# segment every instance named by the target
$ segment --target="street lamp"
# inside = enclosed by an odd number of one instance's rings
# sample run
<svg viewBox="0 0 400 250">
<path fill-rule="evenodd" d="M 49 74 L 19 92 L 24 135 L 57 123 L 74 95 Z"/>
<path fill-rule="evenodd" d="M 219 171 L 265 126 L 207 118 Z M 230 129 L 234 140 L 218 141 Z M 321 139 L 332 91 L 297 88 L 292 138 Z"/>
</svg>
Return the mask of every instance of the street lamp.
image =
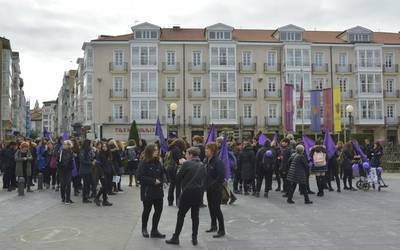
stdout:
<svg viewBox="0 0 400 250">
<path fill-rule="evenodd" d="M 175 118 L 176 114 L 175 113 L 177 109 L 177 104 L 175 103 L 171 103 L 170 105 L 170 109 L 172 113 L 172 120 L 174 126 L 175 124 Z"/>
<path fill-rule="evenodd" d="M 346 112 L 348 113 L 349 121 L 349 140 L 351 137 L 351 126 L 352 114 L 354 110 L 354 107 L 351 105 L 347 105 L 346 108 Z M 346 136 L 346 132 L 345 130 L 345 134 Z"/>
</svg>

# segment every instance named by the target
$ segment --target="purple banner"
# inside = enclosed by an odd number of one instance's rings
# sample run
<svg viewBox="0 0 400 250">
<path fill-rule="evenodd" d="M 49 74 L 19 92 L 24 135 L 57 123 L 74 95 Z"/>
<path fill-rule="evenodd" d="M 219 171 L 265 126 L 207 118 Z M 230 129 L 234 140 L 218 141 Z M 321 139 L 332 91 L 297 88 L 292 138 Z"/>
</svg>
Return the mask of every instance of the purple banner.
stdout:
<svg viewBox="0 0 400 250">
<path fill-rule="evenodd" d="M 311 122 L 310 131 L 314 132 L 315 133 L 319 133 L 321 130 L 321 119 L 320 108 L 321 104 L 320 97 L 321 91 L 319 90 L 312 90 L 310 96 L 311 94 L 311 103 L 310 101 L 311 107 Z"/>
<path fill-rule="evenodd" d="M 333 100 L 332 89 L 330 88 L 323 90 L 323 111 L 324 125 L 324 129 L 329 131 L 333 131 Z"/>
<path fill-rule="evenodd" d="M 294 123 L 293 119 L 294 111 L 293 92 L 294 88 L 293 85 L 286 84 L 284 87 L 284 128 L 286 132 L 293 132 L 294 130 Z"/>
<path fill-rule="evenodd" d="M 315 143 L 312 139 L 305 135 L 302 136 L 302 141 L 305 149 L 305 153 L 307 157 L 308 161 L 311 161 L 311 158 L 310 153 L 311 149 L 315 144 Z"/>
</svg>

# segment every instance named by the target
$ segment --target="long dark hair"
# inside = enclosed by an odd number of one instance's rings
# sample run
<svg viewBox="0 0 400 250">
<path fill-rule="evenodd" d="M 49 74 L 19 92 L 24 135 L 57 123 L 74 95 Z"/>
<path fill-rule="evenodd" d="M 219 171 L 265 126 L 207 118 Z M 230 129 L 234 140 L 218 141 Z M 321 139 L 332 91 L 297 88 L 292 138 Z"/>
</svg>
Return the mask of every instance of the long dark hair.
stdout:
<svg viewBox="0 0 400 250">
<path fill-rule="evenodd" d="M 112 156 L 109 146 L 105 143 L 103 144 L 102 145 L 100 152 L 100 156 L 101 156 L 108 160 L 112 160 Z M 108 149 L 106 150 L 102 149 L 105 147 Z"/>
<path fill-rule="evenodd" d="M 87 153 L 87 152 L 91 150 L 91 141 L 87 139 L 85 139 L 82 146 L 82 150 Z"/>
<path fill-rule="evenodd" d="M 157 149 L 157 146 L 154 144 L 148 144 L 145 148 L 143 153 L 144 155 L 144 161 L 147 162 L 152 162 L 156 159 L 154 157 L 154 153 Z"/>
</svg>

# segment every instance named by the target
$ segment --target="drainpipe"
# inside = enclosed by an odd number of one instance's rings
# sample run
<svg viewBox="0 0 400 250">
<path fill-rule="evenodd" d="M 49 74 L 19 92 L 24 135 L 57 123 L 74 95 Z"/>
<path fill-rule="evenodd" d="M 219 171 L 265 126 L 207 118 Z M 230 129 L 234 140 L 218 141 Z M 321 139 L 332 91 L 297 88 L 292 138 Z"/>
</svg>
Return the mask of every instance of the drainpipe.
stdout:
<svg viewBox="0 0 400 250">
<path fill-rule="evenodd" d="M 185 137 L 186 135 L 186 60 L 185 55 L 186 55 L 185 51 L 186 47 L 184 43 L 183 46 L 183 68 L 182 66 L 183 74 L 183 133 Z"/>
</svg>

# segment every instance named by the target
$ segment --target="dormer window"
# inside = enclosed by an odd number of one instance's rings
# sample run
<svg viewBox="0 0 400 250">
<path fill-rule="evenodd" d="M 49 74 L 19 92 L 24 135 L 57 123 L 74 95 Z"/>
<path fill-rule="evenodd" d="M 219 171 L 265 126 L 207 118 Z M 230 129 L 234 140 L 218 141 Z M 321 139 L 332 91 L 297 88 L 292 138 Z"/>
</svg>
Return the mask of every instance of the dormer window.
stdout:
<svg viewBox="0 0 400 250">
<path fill-rule="evenodd" d="M 278 39 L 278 34 L 279 36 L 279 40 L 281 41 L 288 42 L 292 42 L 294 41 L 299 42 L 303 40 L 303 32 L 305 31 L 303 28 L 290 24 L 283 27 L 278 28 L 273 34 L 274 37 Z"/>
<path fill-rule="evenodd" d="M 135 32 L 135 38 L 138 39 L 157 39 L 158 37 L 158 33 L 157 31 L 143 30 L 138 30 L 136 31 Z"/>
<path fill-rule="evenodd" d="M 355 33 L 353 34 L 349 34 L 349 41 L 352 42 L 369 42 L 370 40 L 370 36 L 369 34 L 365 34 Z"/>
<path fill-rule="evenodd" d="M 289 31 L 283 31 L 280 33 L 280 37 L 281 41 L 302 41 L 302 34 L 301 32 Z"/>
<path fill-rule="evenodd" d="M 137 40 L 145 40 L 149 39 L 154 40 L 158 40 L 160 35 L 160 27 L 146 22 L 147 23 L 144 23 L 134 26 L 131 28 L 134 33 L 134 39 Z"/>
<path fill-rule="evenodd" d="M 346 40 L 351 43 L 364 43 L 369 42 L 372 40 L 372 36 L 373 32 L 370 30 L 366 28 L 360 26 L 356 26 L 356 27 L 349 29 L 345 31 L 338 35 L 339 38 Z"/>
<path fill-rule="evenodd" d="M 209 31 L 209 40 L 231 40 L 231 32 L 227 31 Z"/>
</svg>

